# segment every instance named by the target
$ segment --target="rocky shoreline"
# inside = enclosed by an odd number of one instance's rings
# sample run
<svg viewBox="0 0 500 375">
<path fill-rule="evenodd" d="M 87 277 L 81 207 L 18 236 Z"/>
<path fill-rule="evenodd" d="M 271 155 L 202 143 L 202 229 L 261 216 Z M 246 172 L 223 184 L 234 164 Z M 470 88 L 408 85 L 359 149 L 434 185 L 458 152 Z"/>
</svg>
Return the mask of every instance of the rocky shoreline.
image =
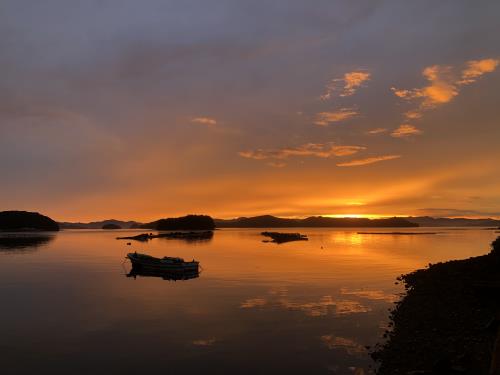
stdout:
<svg viewBox="0 0 500 375">
<path fill-rule="evenodd" d="M 400 277 L 406 289 L 406 295 L 391 313 L 391 330 L 386 333 L 387 341 L 373 349 L 371 355 L 379 364 L 377 375 L 456 374 L 500 374 L 499 353 L 500 339 L 500 236 L 492 244 L 492 251 L 487 255 L 456 261 L 434 264 L 425 269 L 416 271 Z"/>
</svg>

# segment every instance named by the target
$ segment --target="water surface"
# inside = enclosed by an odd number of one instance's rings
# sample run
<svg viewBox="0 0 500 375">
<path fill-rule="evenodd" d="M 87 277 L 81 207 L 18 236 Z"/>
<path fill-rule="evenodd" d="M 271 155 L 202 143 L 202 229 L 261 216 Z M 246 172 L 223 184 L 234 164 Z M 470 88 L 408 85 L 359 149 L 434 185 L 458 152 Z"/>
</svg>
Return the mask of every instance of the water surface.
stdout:
<svg viewBox="0 0 500 375">
<path fill-rule="evenodd" d="M 216 231 L 212 240 L 199 242 L 165 239 L 155 239 L 146 243 L 114 240 L 116 236 L 135 235 L 137 231 L 72 230 L 30 240 L 13 241 L 0 239 L 0 347 L 3 374 L 49 373 L 54 374 L 131 374 L 151 372 L 197 374 L 201 372 L 251 374 L 281 373 L 298 374 L 369 374 L 373 365 L 365 348 L 380 341 L 387 324 L 388 311 L 403 289 L 394 283 L 397 276 L 439 261 L 466 258 L 488 252 L 489 244 L 496 236 L 494 231 L 478 229 L 422 228 L 400 229 L 396 231 L 439 231 L 437 235 L 410 236 L 359 234 L 357 229 L 294 229 L 285 231 L 299 231 L 308 235 L 310 240 L 277 245 L 262 242 L 261 229 L 225 229 Z M 167 255 L 199 260 L 204 269 L 198 278 L 182 281 L 171 281 L 153 277 L 126 277 L 131 265 L 123 262 L 126 253 L 134 250 L 157 256 Z M 369 231 L 391 232 L 395 229 L 377 229 Z"/>
</svg>

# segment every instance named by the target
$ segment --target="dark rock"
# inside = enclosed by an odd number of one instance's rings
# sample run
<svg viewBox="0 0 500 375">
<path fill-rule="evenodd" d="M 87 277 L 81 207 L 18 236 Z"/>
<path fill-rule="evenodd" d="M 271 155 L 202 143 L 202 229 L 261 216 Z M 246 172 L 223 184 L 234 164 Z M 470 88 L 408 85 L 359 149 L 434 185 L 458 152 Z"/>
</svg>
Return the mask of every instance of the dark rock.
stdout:
<svg viewBox="0 0 500 375">
<path fill-rule="evenodd" d="M 294 241 L 308 240 L 307 236 L 299 233 L 290 233 L 270 232 L 262 232 L 261 234 L 264 236 L 269 237 L 273 240 L 271 241 L 264 240 L 264 242 L 272 242 L 280 244 L 282 243 Z"/>
</svg>

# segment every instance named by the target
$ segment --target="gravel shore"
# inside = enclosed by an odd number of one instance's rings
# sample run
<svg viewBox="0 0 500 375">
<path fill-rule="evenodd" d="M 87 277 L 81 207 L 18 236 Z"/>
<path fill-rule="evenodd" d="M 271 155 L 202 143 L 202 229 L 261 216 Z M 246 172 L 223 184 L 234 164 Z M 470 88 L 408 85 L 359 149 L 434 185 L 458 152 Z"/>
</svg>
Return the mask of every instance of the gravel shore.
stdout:
<svg viewBox="0 0 500 375">
<path fill-rule="evenodd" d="M 387 341 L 373 349 L 372 356 L 379 364 L 378 375 L 455 374 L 500 374 L 497 356 L 500 345 L 499 339 L 500 299 L 500 237 L 492 243 L 492 251 L 487 255 L 456 261 L 434 264 L 425 269 L 416 271 L 400 277 L 406 288 L 406 296 L 398 302 L 391 314 L 391 330 L 387 332 Z"/>
</svg>

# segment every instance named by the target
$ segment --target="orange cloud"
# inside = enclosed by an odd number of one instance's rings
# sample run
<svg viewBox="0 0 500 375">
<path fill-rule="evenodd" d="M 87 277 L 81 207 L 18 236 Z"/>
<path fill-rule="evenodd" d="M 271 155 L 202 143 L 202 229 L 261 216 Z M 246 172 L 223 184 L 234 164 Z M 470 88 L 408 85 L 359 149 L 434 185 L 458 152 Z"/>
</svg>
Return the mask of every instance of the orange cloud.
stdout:
<svg viewBox="0 0 500 375">
<path fill-rule="evenodd" d="M 355 109 L 351 108 L 342 108 L 335 112 L 321 112 L 316 115 L 316 119 L 313 123 L 320 126 L 326 126 L 331 123 L 340 122 L 354 117 L 358 115 L 358 113 Z"/>
<path fill-rule="evenodd" d="M 349 96 L 353 95 L 360 86 L 366 81 L 370 80 L 371 74 L 366 72 L 356 71 L 357 72 L 352 72 L 344 74 L 344 80 L 345 84 L 344 87 L 344 91 L 339 96 Z"/>
<path fill-rule="evenodd" d="M 447 103 L 453 99 L 459 93 L 453 80 L 452 67 L 448 66 L 440 66 L 437 65 L 425 68 L 423 74 L 431 84 L 428 86 L 421 89 L 417 89 L 418 96 L 425 98 L 422 104 L 424 108 L 433 108 L 441 104 Z"/>
<path fill-rule="evenodd" d="M 427 86 L 422 88 L 408 89 L 399 90 L 393 87 L 391 89 L 397 97 L 407 100 L 412 100 L 422 98 L 423 101 L 421 105 L 424 108 L 433 108 L 440 104 L 449 102 L 452 98 L 458 94 L 454 82 L 452 74 L 451 76 L 452 68 L 449 66 L 440 66 L 436 65 L 425 68 L 422 74 L 431 83 Z M 410 111 L 412 115 L 418 114 L 418 111 Z"/>
<path fill-rule="evenodd" d="M 418 135 L 422 133 L 422 131 L 415 127 L 415 126 L 407 124 L 402 124 L 395 130 L 391 133 L 391 136 L 397 138 L 406 137 L 414 135 Z"/>
<path fill-rule="evenodd" d="M 366 147 L 360 146 L 333 146 L 331 149 L 332 154 L 336 156 L 346 156 L 354 154 L 358 152 L 366 149 Z"/>
<path fill-rule="evenodd" d="M 360 166 L 367 165 L 383 161 L 396 159 L 401 157 L 401 155 L 385 155 L 383 156 L 373 157 L 362 159 L 352 160 L 352 161 L 335 164 L 340 167 L 345 167 Z"/>
<path fill-rule="evenodd" d="M 217 124 L 217 122 L 215 119 L 207 117 L 196 117 L 191 120 L 191 122 L 205 125 L 209 126 L 213 126 Z"/>
<path fill-rule="evenodd" d="M 378 128 L 371 130 L 366 133 L 368 134 L 379 134 L 387 132 L 387 129 L 385 128 Z"/>
<path fill-rule="evenodd" d="M 352 155 L 367 148 L 362 146 L 342 145 L 335 145 L 331 143 L 323 144 L 309 143 L 293 148 L 285 148 L 273 150 L 268 150 L 258 149 L 254 151 L 247 151 L 239 152 L 240 157 L 258 160 L 273 159 L 283 160 L 293 156 L 312 156 L 320 158 L 327 158 L 335 156 L 339 157 L 344 156 Z M 275 167 L 283 167 L 285 163 L 272 162 L 268 164 Z"/>
<path fill-rule="evenodd" d="M 275 168 L 282 168 L 286 166 L 286 163 L 278 161 L 275 161 L 267 163 L 267 165 Z"/>
<path fill-rule="evenodd" d="M 475 82 L 477 78 L 486 73 L 489 73 L 494 71 L 500 62 L 499 60 L 491 59 L 485 59 L 481 60 L 472 60 L 467 63 L 467 68 L 462 71 L 462 78 L 459 84 L 470 84 Z"/>
<path fill-rule="evenodd" d="M 421 118 L 422 117 L 422 113 L 417 110 L 409 110 L 411 111 L 407 111 L 404 115 L 407 119 L 412 119 L 412 120 Z"/>
<path fill-rule="evenodd" d="M 436 108 L 453 100 L 453 98 L 459 94 L 461 86 L 472 84 L 484 74 L 493 72 L 499 66 L 500 61 L 495 59 L 485 59 L 481 60 L 471 60 L 465 63 L 467 67 L 460 72 L 457 72 L 455 67 L 451 66 L 435 65 L 427 67 L 423 70 L 422 74 L 430 84 L 421 88 L 407 89 L 399 89 L 392 87 L 391 89 L 395 95 L 408 101 L 421 100 L 420 104 L 418 108 L 409 111 L 404 114 L 405 118 L 410 119 L 417 119 L 422 117 L 424 111 Z"/>
<path fill-rule="evenodd" d="M 371 76 L 370 72 L 358 71 L 353 71 L 344 74 L 343 78 L 337 78 L 330 81 L 327 85 L 325 94 L 321 95 L 320 97 L 323 101 L 331 98 L 334 92 L 341 89 L 342 90 L 339 94 L 340 97 L 352 96 L 356 93 L 357 89 L 361 87 L 365 81 L 370 80 Z"/>
</svg>

